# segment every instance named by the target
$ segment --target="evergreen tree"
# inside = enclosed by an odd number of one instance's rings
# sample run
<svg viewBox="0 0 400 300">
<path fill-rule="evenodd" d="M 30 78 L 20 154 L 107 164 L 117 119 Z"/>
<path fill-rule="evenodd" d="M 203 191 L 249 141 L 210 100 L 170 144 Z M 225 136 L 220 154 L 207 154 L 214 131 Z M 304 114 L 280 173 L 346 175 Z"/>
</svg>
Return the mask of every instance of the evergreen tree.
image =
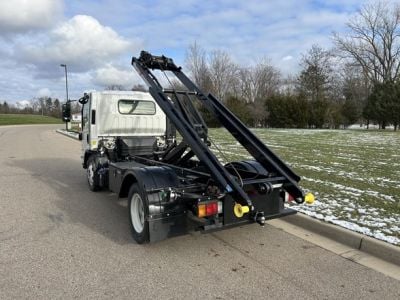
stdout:
<svg viewBox="0 0 400 300">
<path fill-rule="evenodd" d="M 2 107 L 2 113 L 5 113 L 6 114 L 10 112 L 10 108 L 8 103 L 5 101 L 4 100 Z"/>
</svg>

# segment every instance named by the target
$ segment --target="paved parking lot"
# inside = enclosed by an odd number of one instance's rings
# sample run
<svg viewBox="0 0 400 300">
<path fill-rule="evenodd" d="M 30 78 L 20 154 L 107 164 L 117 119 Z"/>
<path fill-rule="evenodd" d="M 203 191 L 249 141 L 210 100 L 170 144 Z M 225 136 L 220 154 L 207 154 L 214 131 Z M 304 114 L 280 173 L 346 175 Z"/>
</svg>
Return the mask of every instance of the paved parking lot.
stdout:
<svg viewBox="0 0 400 300">
<path fill-rule="evenodd" d="M 256 224 L 205 235 L 193 234 L 143 246 L 136 244 L 130 236 L 126 203 L 109 192 L 91 193 L 87 187 L 84 171 L 81 166 L 79 142 L 56 133 L 57 125 L 0 127 L 0 299 L 104 298 L 157 299 L 197 298 L 206 299 L 266 299 L 270 298 L 291 299 L 400 299 L 400 282 L 334 254 L 317 246 L 268 225 L 262 228 Z"/>
</svg>

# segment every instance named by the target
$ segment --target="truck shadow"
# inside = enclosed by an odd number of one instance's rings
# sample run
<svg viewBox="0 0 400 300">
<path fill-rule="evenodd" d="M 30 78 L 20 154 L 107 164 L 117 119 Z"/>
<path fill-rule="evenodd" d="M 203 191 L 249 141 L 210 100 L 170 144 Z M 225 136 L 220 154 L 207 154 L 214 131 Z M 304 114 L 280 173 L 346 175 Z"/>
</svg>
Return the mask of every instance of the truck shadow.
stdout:
<svg viewBox="0 0 400 300">
<path fill-rule="evenodd" d="M 138 246 L 131 235 L 127 205 L 127 199 L 119 199 L 117 195 L 108 191 L 91 192 L 88 187 L 85 170 L 82 167 L 80 161 L 75 159 L 61 158 L 53 157 L 55 158 L 47 158 L 31 160 L 13 160 L 8 163 L 11 167 L 27 171 L 35 180 L 39 180 L 42 189 L 50 190 L 57 195 L 51 201 L 51 206 L 55 206 L 53 211 L 43 211 L 43 217 L 48 218 L 53 226 L 55 222 L 57 228 L 61 227 L 65 224 L 80 224 L 92 231 L 103 236 L 112 241 L 120 245 L 129 245 Z M 211 235 L 203 235 L 193 232 L 186 235 L 171 238 L 152 244 L 151 247 L 143 247 L 149 251 L 157 251 L 161 249 L 166 252 L 169 249 L 175 253 L 175 247 L 192 249 L 197 240 L 209 240 L 205 245 L 209 243 L 214 244 L 217 240 L 215 237 L 211 239 Z M 239 228 L 225 229 L 225 233 L 240 232 Z M 77 229 L 76 234 L 80 236 L 85 235 L 84 229 Z M 33 200 L 41 195 L 31 194 Z"/>
<path fill-rule="evenodd" d="M 58 195 L 54 199 L 54 204 L 58 209 L 58 211 L 43 213 L 49 215 L 59 215 L 63 217 L 64 222 L 82 224 L 91 230 L 98 233 L 119 244 L 135 243 L 130 234 L 130 227 L 126 199 L 118 199 L 118 196 L 107 191 L 93 192 L 88 189 L 85 171 L 77 160 L 62 158 L 47 158 L 36 160 L 13 160 L 10 165 L 28 171 L 35 179 L 39 180 L 50 189 L 54 191 Z M 30 195 L 34 198 L 40 196 Z"/>
</svg>

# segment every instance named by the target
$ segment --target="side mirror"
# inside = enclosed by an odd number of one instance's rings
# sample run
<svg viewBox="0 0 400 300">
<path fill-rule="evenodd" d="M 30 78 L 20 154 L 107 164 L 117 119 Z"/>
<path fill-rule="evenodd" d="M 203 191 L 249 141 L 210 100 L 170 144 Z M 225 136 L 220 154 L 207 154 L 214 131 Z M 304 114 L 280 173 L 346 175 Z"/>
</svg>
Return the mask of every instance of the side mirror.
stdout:
<svg viewBox="0 0 400 300">
<path fill-rule="evenodd" d="M 70 102 L 68 102 L 62 105 L 62 117 L 63 121 L 68 122 L 70 122 L 71 116 L 71 106 Z"/>
<path fill-rule="evenodd" d="M 89 100 L 89 95 L 86 93 L 83 94 L 85 95 L 78 100 L 80 104 L 85 105 Z"/>
</svg>

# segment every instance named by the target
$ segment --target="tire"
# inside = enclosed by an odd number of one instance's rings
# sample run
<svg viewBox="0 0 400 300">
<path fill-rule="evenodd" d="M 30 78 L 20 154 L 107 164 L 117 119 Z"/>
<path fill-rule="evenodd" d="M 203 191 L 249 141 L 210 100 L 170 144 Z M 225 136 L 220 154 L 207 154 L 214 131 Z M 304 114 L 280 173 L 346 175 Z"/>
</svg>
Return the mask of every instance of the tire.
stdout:
<svg viewBox="0 0 400 300">
<path fill-rule="evenodd" d="M 100 177 L 98 173 L 97 172 L 97 166 L 96 157 L 95 155 L 91 155 L 88 160 L 87 163 L 87 179 L 90 190 L 94 192 L 100 190 L 101 188 L 99 182 L 100 184 Z"/>
<path fill-rule="evenodd" d="M 134 239 L 138 244 L 142 244 L 150 242 L 149 226 L 148 217 L 148 205 L 147 198 L 145 193 L 136 182 L 130 188 L 128 198 L 128 202 L 129 216 L 131 228 L 132 235 Z"/>
</svg>

